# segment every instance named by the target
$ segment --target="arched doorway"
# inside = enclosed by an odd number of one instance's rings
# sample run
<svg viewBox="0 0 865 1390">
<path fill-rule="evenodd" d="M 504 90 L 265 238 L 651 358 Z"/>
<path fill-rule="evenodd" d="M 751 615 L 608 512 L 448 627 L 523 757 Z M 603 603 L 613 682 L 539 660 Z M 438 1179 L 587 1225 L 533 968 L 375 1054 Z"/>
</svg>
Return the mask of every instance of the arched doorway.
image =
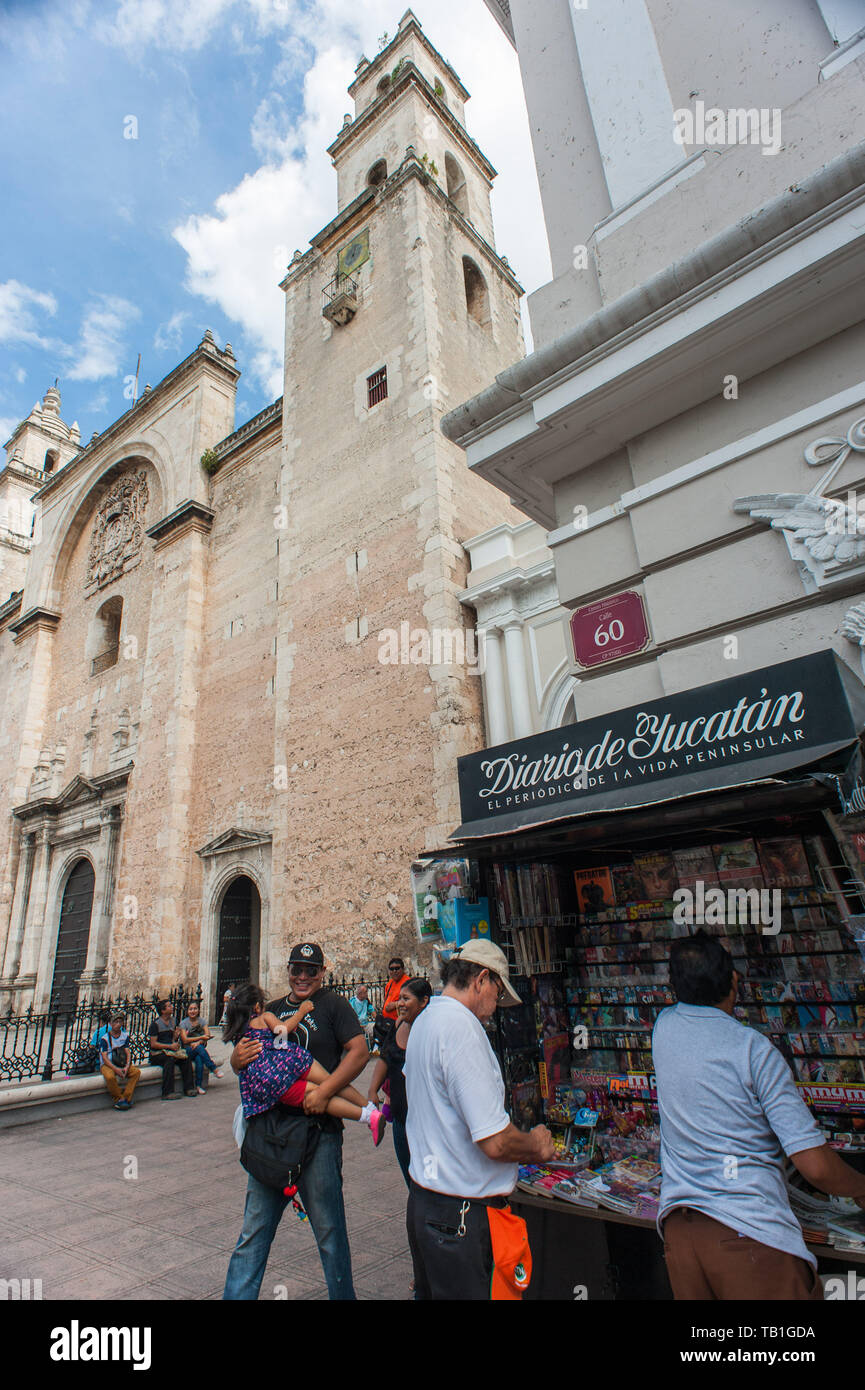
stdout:
<svg viewBox="0 0 865 1390">
<path fill-rule="evenodd" d="M 67 881 L 62 900 L 51 994 L 51 1007 L 61 1010 L 72 1010 L 77 1002 L 77 981 L 86 967 L 95 879 L 93 867 L 88 860 L 82 859 L 75 864 Z"/>
<path fill-rule="evenodd" d="M 225 892 L 220 909 L 216 990 L 212 1022 L 218 1022 L 222 1015 L 224 991 L 229 987 L 257 977 L 259 966 L 260 921 L 261 905 L 260 896 L 254 883 L 248 876 L 240 876 L 231 881 Z"/>
</svg>

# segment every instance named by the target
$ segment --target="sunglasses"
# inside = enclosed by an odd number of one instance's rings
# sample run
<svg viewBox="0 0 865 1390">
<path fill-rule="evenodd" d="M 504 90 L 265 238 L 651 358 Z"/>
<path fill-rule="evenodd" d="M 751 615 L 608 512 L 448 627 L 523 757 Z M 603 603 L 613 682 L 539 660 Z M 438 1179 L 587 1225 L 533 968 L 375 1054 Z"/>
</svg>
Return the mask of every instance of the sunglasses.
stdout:
<svg viewBox="0 0 865 1390">
<path fill-rule="evenodd" d="M 392 965 L 388 967 L 389 973 L 400 973 L 404 970 L 404 966 Z"/>
<path fill-rule="evenodd" d="M 296 977 L 302 977 L 315 978 L 320 973 L 321 967 L 300 965 L 291 965 L 289 968 L 289 974 Z"/>
<path fill-rule="evenodd" d="M 497 995 L 497 1001 L 501 1001 L 505 996 L 505 988 L 504 984 L 499 977 L 490 972 L 488 976 L 488 982 L 492 984 L 496 987 Z"/>
</svg>

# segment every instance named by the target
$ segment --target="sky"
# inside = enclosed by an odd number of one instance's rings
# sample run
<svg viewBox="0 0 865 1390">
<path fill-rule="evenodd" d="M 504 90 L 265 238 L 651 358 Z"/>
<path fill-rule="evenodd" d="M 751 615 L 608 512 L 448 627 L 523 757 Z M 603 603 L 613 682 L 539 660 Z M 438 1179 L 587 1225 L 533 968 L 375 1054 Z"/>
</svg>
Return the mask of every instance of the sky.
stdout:
<svg viewBox="0 0 865 1390">
<path fill-rule="evenodd" d="M 336 212 L 336 176 L 326 151 L 353 105 L 346 91 L 362 52 L 372 60 L 386 31 L 393 38 L 406 0 L 129 0 L 0 0 L 0 81 L 3 93 L 0 153 L 5 195 L 0 230 L 0 445 L 58 377 L 65 422 L 78 421 L 83 444 L 128 409 L 138 353 L 141 357 L 139 391 L 167 375 L 211 329 L 219 346 L 230 340 L 240 366 L 236 427 L 282 393 L 283 294 L 277 286 L 290 259 Z M 497 245 L 529 292 L 550 279 L 549 259 L 516 54 L 481 0 L 421 0 L 411 8 L 471 93 L 466 126 L 499 172 L 492 195 Z"/>
</svg>

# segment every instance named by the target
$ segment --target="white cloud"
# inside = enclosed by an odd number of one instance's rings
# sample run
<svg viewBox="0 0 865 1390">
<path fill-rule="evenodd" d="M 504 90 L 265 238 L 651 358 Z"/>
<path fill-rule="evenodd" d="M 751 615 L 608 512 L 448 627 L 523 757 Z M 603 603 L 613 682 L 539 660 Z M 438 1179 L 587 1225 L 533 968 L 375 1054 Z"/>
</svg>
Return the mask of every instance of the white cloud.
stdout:
<svg viewBox="0 0 865 1390">
<path fill-rule="evenodd" d="M 158 351 L 178 351 L 181 345 L 183 324 L 191 316 L 185 311 L 176 311 L 167 321 L 157 327 L 153 340 L 154 346 Z"/>
<path fill-rule="evenodd" d="M 135 305 L 119 296 L 102 294 L 87 310 L 81 328 L 79 345 L 66 349 L 67 355 L 74 359 L 65 376 L 72 380 L 96 380 L 116 375 L 120 369 L 124 347 L 124 337 L 128 325 L 140 317 L 140 311 Z"/>
<path fill-rule="evenodd" d="M 36 290 L 16 280 L 12 279 L 0 285 L 0 341 L 25 343 L 53 351 L 56 343 L 40 333 L 37 320 L 37 310 L 44 314 L 53 315 L 57 312 L 57 301 L 52 294 Z"/>
<path fill-rule="evenodd" d="M 151 43 L 163 49 L 189 51 L 200 49 L 209 41 L 214 30 L 234 4 L 234 0 L 171 0 L 122 0 L 112 20 L 102 18 L 93 25 L 93 33 L 103 41 L 131 51 L 140 51 L 147 44 Z"/>
<path fill-rule="evenodd" d="M 25 369 L 18 365 L 14 370 L 13 374 L 17 382 L 21 385 L 26 380 L 27 374 Z"/>
<path fill-rule="evenodd" d="M 271 88 L 257 105 L 250 132 L 251 145 L 266 163 L 216 200 L 213 212 L 192 216 L 173 232 L 188 257 L 186 288 L 216 304 L 243 328 L 252 352 L 251 373 L 275 396 L 282 391 L 283 296 L 276 286 L 295 247 L 305 250 L 312 235 L 336 214 L 335 178 L 326 149 L 341 129 L 343 114 L 351 105 L 346 92 L 361 52 L 374 59 L 380 34 L 395 27 L 394 0 L 312 0 L 239 0 L 261 31 L 288 30 L 278 42 L 279 59 L 271 77 Z M 471 134 L 501 173 L 492 195 L 497 245 L 529 290 L 550 279 L 549 260 L 517 57 L 484 5 L 457 0 L 438 0 L 426 15 L 416 10 L 430 40 L 453 66 L 474 96 L 466 114 Z M 293 115 L 289 102 L 300 72 L 304 72 L 301 111 Z"/>
</svg>

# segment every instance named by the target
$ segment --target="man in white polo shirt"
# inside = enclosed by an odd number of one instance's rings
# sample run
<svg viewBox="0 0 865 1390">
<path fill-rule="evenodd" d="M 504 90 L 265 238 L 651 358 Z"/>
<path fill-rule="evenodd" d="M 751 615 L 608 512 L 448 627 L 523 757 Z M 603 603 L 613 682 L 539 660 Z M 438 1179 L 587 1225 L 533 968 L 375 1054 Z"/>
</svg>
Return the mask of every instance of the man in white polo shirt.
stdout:
<svg viewBox="0 0 865 1390">
<path fill-rule="evenodd" d="M 429 1300 L 489 1300 L 494 1264 L 488 1206 L 503 1207 L 517 1181 L 517 1164 L 549 1162 L 554 1152 L 549 1129 L 539 1125 L 526 1135 L 511 1123 L 504 1105 L 505 1088 L 499 1064 L 482 1025 L 491 1018 L 498 1004 L 510 1005 L 522 1002 L 509 984 L 508 962 L 502 951 L 488 940 L 478 939 L 456 950 L 442 966 L 443 993 L 431 1001 L 413 1024 L 406 1049 L 407 1137 L 411 1155 L 407 1230 L 414 1266 L 417 1299 Z"/>
</svg>

